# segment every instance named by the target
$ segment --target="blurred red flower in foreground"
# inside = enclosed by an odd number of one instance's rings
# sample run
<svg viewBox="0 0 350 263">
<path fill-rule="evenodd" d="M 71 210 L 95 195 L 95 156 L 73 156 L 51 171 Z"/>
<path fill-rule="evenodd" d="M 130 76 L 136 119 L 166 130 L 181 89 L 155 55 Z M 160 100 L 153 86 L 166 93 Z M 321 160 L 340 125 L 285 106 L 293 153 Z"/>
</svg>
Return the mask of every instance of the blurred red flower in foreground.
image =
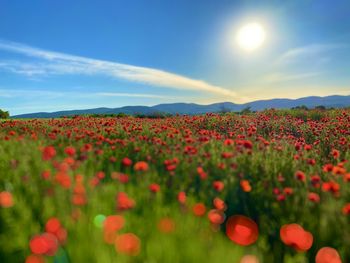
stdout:
<svg viewBox="0 0 350 263">
<path fill-rule="evenodd" d="M 226 233 L 229 238 L 234 242 L 237 244 L 245 246 L 251 245 L 257 241 L 259 232 L 257 224 L 251 219 L 245 216 L 240 215 L 236 215 L 229 218 L 226 223 Z"/>
<path fill-rule="evenodd" d="M 342 262 L 340 257 L 338 253 L 334 248 L 328 247 L 323 247 L 317 252 L 315 262 L 318 263 L 340 263 Z"/>
<path fill-rule="evenodd" d="M 311 233 L 304 230 L 300 225 L 296 224 L 289 224 L 281 227 L 280 232 L 280 236 L 283 243 L 294 248 L 299 251 L 306 251 L 311 248 L 311 247 L 313 243 L 313 237 Z"/>
<path fill-rule="evenodd" d="M 12 207 L 14 203 L 13 198 L 11 193 L 6 191 L 2 191 L 4 192 L 0 192 L 0 207 L 9 208 L 7 207 Z"/>
<path fill-rule="evenodd" d="M 115 240 L 115 248 L 118 253 L 123 254 L 134 256 L 138 255 L 140 251 L 141 242 L 140 240 L 135 234 L 131 233 L 126 233 L 124 234 L 118 235 Z"/>
</svg>

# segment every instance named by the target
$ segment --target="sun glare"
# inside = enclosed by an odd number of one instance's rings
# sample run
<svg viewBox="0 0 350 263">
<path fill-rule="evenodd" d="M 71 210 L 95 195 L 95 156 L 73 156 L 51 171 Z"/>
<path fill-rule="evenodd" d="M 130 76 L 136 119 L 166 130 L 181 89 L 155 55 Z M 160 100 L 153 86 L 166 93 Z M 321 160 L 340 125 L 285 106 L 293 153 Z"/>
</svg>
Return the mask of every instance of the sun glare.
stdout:
<svg viewBox="0 0 350 263">
<path fill-rule="evenodd" d="M 247 51 L 251 51 L 255 50 L 261 46 L 264 43 L 266 35 L 264 28 L 258 23 L 253 22 L 255 23 L 250 23 L 243 26 L 238 30 L 236 38 L 238 45 L 243 49 Z"/>
</svg>

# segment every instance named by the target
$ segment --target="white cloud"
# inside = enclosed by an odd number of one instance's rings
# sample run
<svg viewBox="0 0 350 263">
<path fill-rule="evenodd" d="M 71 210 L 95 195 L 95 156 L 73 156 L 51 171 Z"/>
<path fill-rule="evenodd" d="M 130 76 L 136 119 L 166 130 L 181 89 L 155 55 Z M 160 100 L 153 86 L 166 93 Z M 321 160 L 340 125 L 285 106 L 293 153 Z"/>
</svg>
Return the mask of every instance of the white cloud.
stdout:
<svg viewBox="0 0 350 263">
<path fill-rule="evenodd" d="M 16 61 L 0 61 L 0 68 L 16 73 L 28 76 L 58 74 L 72 74 L 95 75 L 104 75 L 119 79 L 123 79 L 129 81 L 167 88 L 187 90 L 193 90 L 209 92 L 226 96 L 232 98 L 237 98 L 237 95 L 232 91 L 228 89 L 208 83 L 202 80 L 195 79 L 157 69 L 130 65 L 107 61 L 88 58 L 61 53 L 44 50 L 17 43 L 5 41 L 0 41 L 0 49 L 9 52 L 20 54 L 40 60 L 38 61 L 29 62 Z"/>
</svg>

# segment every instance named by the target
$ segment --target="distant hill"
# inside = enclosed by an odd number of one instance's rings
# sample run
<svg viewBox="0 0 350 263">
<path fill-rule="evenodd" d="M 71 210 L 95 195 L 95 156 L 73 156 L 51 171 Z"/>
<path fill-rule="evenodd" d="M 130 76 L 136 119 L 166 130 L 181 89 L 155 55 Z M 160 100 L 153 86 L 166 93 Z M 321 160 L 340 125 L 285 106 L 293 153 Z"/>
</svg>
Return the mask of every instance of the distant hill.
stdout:
<svg viewBox="0 0 350 263">
<path fill-rule="evenodd" d="M 328 108 L 332 107 L 336 108 L 345 107 L 350 107 L 350 96 L 345 96 L 333 95 L 335 96 L 319 97 L 315 96 L 296 99 L 278 99 L 262 100 L 241 104 L 237 104 L 229 102 L 216 103 L 207 105 L 203 105 L 192 103 L 183 103 L 161 104 L 153 106 L 128 106 L 117 108 L 98 108 L 82 110 L 72 110 L 53 112 L 50 113 L 46 112 L 31 113 L 11 116 L 13 118 L 53 118 L 72 115 L 93 114 L 116 114 L 120 113 L 131 114 L 143 114 L 147 115 L 156 113 L 183 114 L 188 114 L 190 115 L 207 113 L 211 112 L 230 111 L 240 111 L 248 106 L 254 111 L 258 111 L 271 108 L 280 109 L 287 109 L 304 105 L 309 108 L 313 108 L 317 106 L 322 105 Z"/>
</svg>

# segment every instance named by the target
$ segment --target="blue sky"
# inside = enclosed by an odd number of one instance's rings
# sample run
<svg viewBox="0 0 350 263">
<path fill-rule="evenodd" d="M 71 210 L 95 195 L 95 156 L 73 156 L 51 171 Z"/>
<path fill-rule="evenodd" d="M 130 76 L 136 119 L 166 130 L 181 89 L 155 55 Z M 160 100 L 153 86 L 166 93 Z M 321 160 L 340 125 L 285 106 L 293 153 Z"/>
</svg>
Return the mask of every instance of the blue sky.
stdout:
<svg viewBox="0 0 350 263">
<path fill-rule="evenodd" d="M 170 1 L 160 0 L 88 1 L 40 1 L 0 0 L 0 108 L 9 110 L 12 115 L 20 113 L 101 107 L 117 107 L 127 105 L 153 105 L 161 103 L 190 102 L 205 104 L 222 101 L 230 101 L 240 103 L 259 99 L 278 98 L 295 98 L 312 95 L 324 96 L 333 94 L 350 95 L 350 2 L 346 0 L 268 0 L 243 1 L 225 0 L 184 0 Z M 237 30 L 248 22 L 259 22 L 266 29 L 266 41 L 257 51 L 247 53 L 238 48 L 234 40 Z"/>
</svg>

